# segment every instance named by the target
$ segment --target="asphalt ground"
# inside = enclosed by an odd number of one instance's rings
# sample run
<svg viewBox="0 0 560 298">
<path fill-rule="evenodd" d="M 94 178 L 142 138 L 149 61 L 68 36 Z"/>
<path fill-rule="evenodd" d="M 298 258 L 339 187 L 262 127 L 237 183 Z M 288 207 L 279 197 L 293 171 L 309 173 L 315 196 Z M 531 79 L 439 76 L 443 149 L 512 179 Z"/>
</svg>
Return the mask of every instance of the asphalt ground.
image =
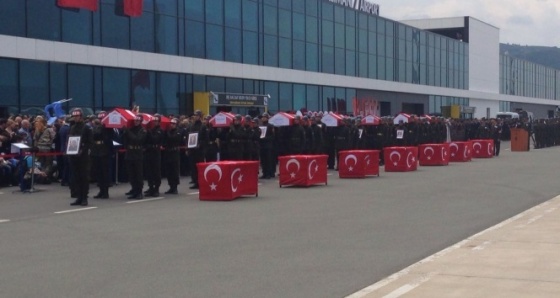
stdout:
<svg viewBox="0 0 560 298">
<path fill-rule="evenodd" d="M 509 152 L 509 143 L 503 142 L 500 157 L 437 167 L 419 167 L 416 172 L 386 173 L 382 168 L 380 177 L 360 179 L 339 179 L 336 171 L 329 171 L 328 186 L 278 188 L 278 179 L 260 180 L 259 197 L 245 197 L 229 202 L 198 201 L 198 195 L 188 189 L 188 178 L 183 178 L 177 195 L 130 203 L 124 194 L 130 187 L 124 184 L 111 187 L 109 200 L 90 200 L 90 209 L 71 212 L 69 190 L 54 184 L 36 186 L 40 191 L 29 194 L 13 193 L 16 188 L 0 188 L 0 297 L 322 297 L 346 297 L 434 254 L 558 195 L 557 171 L 560 148 L 539 149 L 528 152 Z M 97 188 L 92 185 L 92 194 L 96 194 Z"/>
</svg>

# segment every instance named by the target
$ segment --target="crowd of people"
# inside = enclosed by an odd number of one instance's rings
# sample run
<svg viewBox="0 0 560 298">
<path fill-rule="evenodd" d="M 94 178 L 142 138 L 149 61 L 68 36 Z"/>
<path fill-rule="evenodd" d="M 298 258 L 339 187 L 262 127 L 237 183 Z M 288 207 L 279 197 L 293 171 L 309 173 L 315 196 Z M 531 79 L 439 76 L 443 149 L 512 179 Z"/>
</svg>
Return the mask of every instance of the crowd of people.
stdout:
<svg viewBox="0 0 560 298">
<path fill-rule="evenodd" d="M 108 128 L 101 121 L 107 114 L 103 112 L 86 118 L 80 109 L 74 109 L 71 115 L 57 119 L 51 126 L 44 117 L 13 116 L 7 119 L 0 119 L 0 154 L 7 156 L 0 159 L 0 178 L 3 185 L 19 185 L 22 190 L 30 186 L 24 180 L 34 174 L 40 184 L 55 182 L 70 187 L 71 196 L 76 199 L 72 205 L 88 205 L 89 183 L 95 182 L 99 189 L 94 198 L 109 199 L 109 187 L 119 179 L 115 174 L 115 160 L 121 160 L 120 167 L 126 168 L 124 180 L 130 183 L 131 189 L 126 194 L 129 199 L 141 199 L 145 196 L 159 196 L 162 178 L 166 178 L 169 187 L 165 194 L 177 194 L 180 176 L 191 176 L 191 189 L 198 189 L 197 163 L 224 160 L 259 160 L 261 167 L 260 179 L 276 178 L 277 157 L 283 155 L 306 154 L 328 154 L 328 169 L 336 169 L 338 152 L 353 149 L 381 149 L 392 146 L 414 146 L 422 144 L 479 139 L 493 139 L 495 143 L 495 156 L 499 155 L 501 139 L 508 138 L 509 127 L 522 127 L 534 131 L 535 149 L 560 144 L 560 122 L 556 119 L 535 121 L 534 125 L 525 121 L 493 119 L 446 119 L 439 117 L 423 118 L 412 116 L 408 122 L 393 123 L 393 117 L 383 117 L 378 125 L 364 125 L 359 117 L 347 117 L 336 127 L 325 126 L 321 121 L 322 113 L 310 112 L 294 117 L 293 125 L 277 127 L 269 123 L 270 115 L 265 113 L 256 117 L 236 115 L 230 127 L 213 127 L 209 117 L 198 110 L 189 116 L 172 117 L 166 129 L 162 128 L 160 115 L 156 114 L 148 125 L 142 125 L 143 118 L 138 114 L 130 127 L 118 129 Z M 9 156 L 12 143 L 27 143 L 36 157 L 33 164 L 28 155 Z M 79 142 L 75 152 L 68 151 L 68 139 Z M 384 163 L 381 153 L 380 164 Z M 145 181 L 149 187 L 144 190 Z"/>
</svg>

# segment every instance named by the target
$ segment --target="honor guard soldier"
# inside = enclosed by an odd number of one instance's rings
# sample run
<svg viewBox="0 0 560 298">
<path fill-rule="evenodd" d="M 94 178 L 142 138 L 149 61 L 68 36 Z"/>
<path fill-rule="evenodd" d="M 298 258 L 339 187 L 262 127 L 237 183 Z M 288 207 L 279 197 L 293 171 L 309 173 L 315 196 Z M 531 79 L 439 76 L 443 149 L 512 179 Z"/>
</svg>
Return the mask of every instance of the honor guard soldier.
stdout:
<svg viewBox="0 0 560 298">
<path fill-rule="evenodd" d="M 91 156 L 93 161 L 95 161 L 94 172 L 95 178 L 99 187 L 99 193 L 93 197 L 99 199 L 109 199 L 109 192 L 108 194 L 111 173 L 110 172 L 110 165 L 113 146 L 112 140 L 114 131 L 112 129 L 104 127 L 106 126 L 100 121 L 107 115 L 106 112 L 101 112 L 97 115 L 97 119 L 93 123 L 93 127 L 92 131 L 93 135 L 93 144 L 91 148 Z"/>
<path fill-rule="evenodd" d="M 179 177 L 180 175 L 180 148 L 184 143 L 184 132 L 178 128 L 178 119 L 175 118 L 170 121 L 170 126 L 164 135 L 164 167 L 166 170 L 166 175 L 169 187 L 165 194 L 178 194 L 177 186 L 179 185 L 180 181 Z"/>
<path fill-rule="evenodd" d="M 310 154 L 322 154 L 325 152 L 324 147 L 325 149 L 324 134 L 323 129 L 321 124 L 318 124 L 320 120 L 316 114 L 314 114 L 311 118 L 311 123 L 310 127 L 311 127 L 312 140 L 310 148 L 311 150 Z"/>
<path fill-rule="evenodd" d="M 234 118 L 233 124 L 230 129 L 227 139 L 228 147 L 228 155 L 230 160 L 243 160 L 243 156 L 245 149 L 245 142 L 247 138 L 246 133 L 244 129 L 241 125 L 242 115 L 237 114 Z"/>
<path fill-rule="evenodd" d="M 303 154 L 306 147 L 306 137 L 305 130 L 301 123 L 302 121 L 301 116 L 296 115 L 293 122 L 293 126 L 290 127 L 289 140 L 288 145 L 289 143 L 289 150 L 288 148 L 290 154 Z"/>
<path fill-rule="evenodd" d="M 78 146 L 77 152 L 69 153 L 69 159 L 71 170 L 71 180 L 70 178 L 71 189 L 74 193 L 76 200 L 69 205 L 75 206 L 77 205 L 88 206 L 89 179 L 90 167 L 90 160 L 89 151 L 93 142 L 92 131 L 85 123 L 83 117 L 82 109 L 74 109 L 72 113 L 73 122 L 69 131 L 69 137 L 79 137 L 77 141 Z"/>
<path fill-rule="evenodd" d="M 142 120 L 142 115 L 135 115 L 133 127 L 125 130 L 123 134 L 123 144 L 126 149 L 125 159 L 129 181 L 131 185 L 131 190 L 125 194 L 128 195 L 128 199 L 142 199 L 143 195 L 142 191 L 143 185 L 143 166 L 144 146 L 146 138 L 146 130 L 141 126 Z"/>
<path fill-rule="evenodd" d="M 269 124 L 269 113 L 264 113 L 261 119 L 262 125 L 266 130 L 264 137 L 259 139 L 260 145 L 260 158 L 262 173 L 261 179 L 269 179 L 275 177 L 274 147 L 274 141 L 275 137 L 274 133 L 275 129 L 273 125 Z"/>
<path fill-rule="evenodd" d="M 217 158 L 219 150 L 220 143 L 219 138 L 219 133 L 217 128 L 212 126 L 209 120 L 213 117 L 209 115 L 205 117 L 204 125 L 206 126 L 208 133 L 208 144 L 205 151 L 205 158 L 206 162 L 213 162 L 217 161 Z"/>
<path fill-rule="evenodd" d="M 246 137 L 245 142 L 245 148 L 243 156 L 243 160 L 254 160 L 253 157 L 255 154 L 255 149 L 253 146 L 253 142 L 254 136 L 253 138 L 252 120 L 251 116 L 247 115 L 244 117 L 243 128 L 244 129 Z M 259 136 L 260 138 L 260 133 Z"/>
<path fill-rule="evenodd" d="M 207 131 L 206 126 L 202 125 L 202 120 L 203 115 L 201 111 L 197 110 L 194 114 L 194 120 L 189 130 L 189 139 L 192 134 L 197 134 L 196 146 L 187 150 L 189 157 L 191 169 L 191 173 L 192 179 L 194 183 L 189 189 L 199 189 L 198 178 L 198 170 L 196 165 L 199 163 L 204 162 L 204 157 L 206 146 L 208 143 L 208 135 Z"/>
<path fill-rule="evenodd" d="M 164 135 L 160 125 L 161 121 L 160 115 L 155 114 L 149 123 L 150 127 L 147 131 L 145 146 L 146 149 L 145 154 L 145 164 L 149 170 L 146 171 L 145 174 L 149 189 L 144 192 L 144 195 L 152 197 L 159 197 L 159 190 L 161 183 L 161 148 L 163 141 Z"/>
</svg>

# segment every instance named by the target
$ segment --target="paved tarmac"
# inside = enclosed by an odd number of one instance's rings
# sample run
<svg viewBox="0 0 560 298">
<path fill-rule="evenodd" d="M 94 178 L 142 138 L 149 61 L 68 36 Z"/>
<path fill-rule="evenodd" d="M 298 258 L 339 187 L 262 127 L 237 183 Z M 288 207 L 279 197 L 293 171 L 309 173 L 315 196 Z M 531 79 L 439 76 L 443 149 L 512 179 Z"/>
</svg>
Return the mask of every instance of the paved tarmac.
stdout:
<svg viewBox="0 0 560 298">
<path fill-rule="evenodd" d="M 560 210 L 560 196 L 554 198 L 460 242 L 402 270 L 348 297 L 349 298 L 367 298 L 382 297 L 386 298 L 407 297 L 427 298 L 440 297 L 506 297 L 511 298 L 520 297 L 560 297 L 560 291 Z"/>
<path fill-rule="evenodd" d="M 407 173 L 381 173 L 381 177 L 362 179 L 338 179 L 336 171 L 329 171 L 329 185 L 306 188 L 278 188 L 277 180 L 260 180 L 259 198 L 247 197 L 230 202 L 200 202 L 196 193 L 187 189 L 189 179 L 183 177 L 179 195 L 131 203 L 123 195 L 130 187 L 125 184 L 111 187 L 111 200 L 90 200 L 89 209 L 69 207 L 68 190 L 56 185 L 38 186 L 43 191 L 32 194 L 11 193 L 11 188 L 0 190 L 0 297 L 357 297 L 556 297 L 559 292 L 560 252 L 555 235 L 560 228 L 557 174 L 560 147 L 517 153 L 508 151 L 509 143 L 503 142 L 501 157 L 486 160 L 478 159 L 468 163 L 453 163 L 446 167 L 419 167 L 418 171 Z"/>
</svg>

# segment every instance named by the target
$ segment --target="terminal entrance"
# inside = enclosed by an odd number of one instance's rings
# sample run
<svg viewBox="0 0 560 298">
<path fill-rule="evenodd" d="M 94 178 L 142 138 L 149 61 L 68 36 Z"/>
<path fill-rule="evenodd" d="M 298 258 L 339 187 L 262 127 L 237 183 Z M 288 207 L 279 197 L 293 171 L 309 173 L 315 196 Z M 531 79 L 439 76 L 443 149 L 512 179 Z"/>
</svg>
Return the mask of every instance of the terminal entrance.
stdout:
<svg viewBox="0 0 560 298">
<path fill-rule="evenodd" d="M 233 114 L 248 115 L 252 117 L 256 117 L 267 111 L 268 102 L 270 95 L 245 94 L 229 93 L 204 92 L 194 92 L 194 110 L 201 110 L 206 115 L 214 115 L 220 112 L 228 112 Z"/>
</svg>

